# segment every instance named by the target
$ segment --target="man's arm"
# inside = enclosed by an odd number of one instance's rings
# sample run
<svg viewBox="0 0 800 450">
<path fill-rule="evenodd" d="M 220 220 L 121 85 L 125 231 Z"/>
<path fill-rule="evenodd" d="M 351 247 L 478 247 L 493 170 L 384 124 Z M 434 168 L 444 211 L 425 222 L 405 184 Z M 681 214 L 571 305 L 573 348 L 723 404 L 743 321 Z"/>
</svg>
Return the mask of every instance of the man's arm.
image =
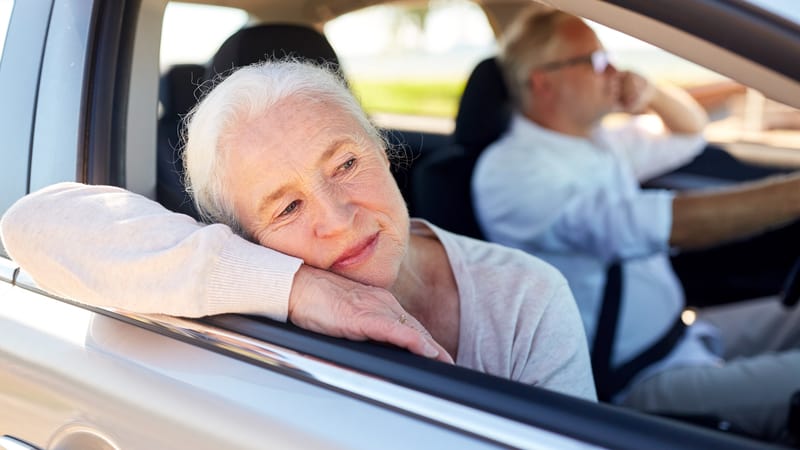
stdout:
<svg viewBox="0 0 800 450">
<path fill-rule="evenodd" d="M 173 213 L 145 198 L 119 188 L 62 183 L 26 196 L 8 210 L 0 224 L 3 243 L 10 256 L 45 289 L 59 295 L 97 306 L 118 308 L 141 313 L 158 313 L 190 317 L 224 313 L 259 314 L 278 320 L 290 319 L 299 326 L 335 336 L 389 342 L 426 356 L 451 361 L 447 354 L 415 320 L 400 324 L 398 320 L 403 311 L 393 296 L 386 291 L 357 283 L 302 264 L 300 260 L 246 241 L 221 224 L 203 226 L 187 216 Z"/>
<path fill-rule="evenodd" d="M 735 188 L 705 193 L 692 193 L 678 194 L 673 201 L 673 215 L 670 239 L 670 244 L 681 249 L 695 249 L 714 245 L 760 233 L 800 218 L 800 172 L 789 175 L 771 177 L 761 181 L 739 185 Z"/>
<path fill-rule="evenodd" d="M 656 86 L 644 77 L 633 72 L 620 72 L 620 103 L 623 111 L 634 114 L 643 113 L 649 108 L 659 115 L 665 127 L 674 133 L 685 134 L 694 134 L 701 133 L 708 122 L 708 117 L 704 109 L 685 91 L 679 88 L 671 86 Z"/>
</svg>

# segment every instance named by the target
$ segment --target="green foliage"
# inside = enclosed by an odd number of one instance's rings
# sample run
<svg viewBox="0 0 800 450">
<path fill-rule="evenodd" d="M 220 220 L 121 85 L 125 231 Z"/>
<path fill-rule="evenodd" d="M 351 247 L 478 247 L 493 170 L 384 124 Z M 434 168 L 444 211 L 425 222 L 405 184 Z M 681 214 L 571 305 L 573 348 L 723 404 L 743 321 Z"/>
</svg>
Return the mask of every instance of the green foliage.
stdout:
<svg viewBox="0 0 800 450">
<path fill-rule="evenodd" d="M 459 100 L 465 85 L 465 80 L 376 80 L 356 79 L 350 81 L 350 86 L 368 113 L 389 113 L 441 117 L 455 117 Z"/>
</svg>

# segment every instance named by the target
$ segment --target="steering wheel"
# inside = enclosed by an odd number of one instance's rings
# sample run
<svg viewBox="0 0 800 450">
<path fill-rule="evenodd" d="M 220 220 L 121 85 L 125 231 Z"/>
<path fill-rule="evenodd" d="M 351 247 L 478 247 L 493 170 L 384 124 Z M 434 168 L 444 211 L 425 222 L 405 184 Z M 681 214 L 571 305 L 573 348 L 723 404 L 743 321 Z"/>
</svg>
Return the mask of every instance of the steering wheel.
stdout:
<svg viewBox="0 0 800 450">
<path fill-rule="evenodd" d="M 782 303 L 787 307 L 793 307 L 800 299 L 800 258 L 798 258 L 791 270 L 785 282 L 783 291 L 782 292 Z"/>
</svg>

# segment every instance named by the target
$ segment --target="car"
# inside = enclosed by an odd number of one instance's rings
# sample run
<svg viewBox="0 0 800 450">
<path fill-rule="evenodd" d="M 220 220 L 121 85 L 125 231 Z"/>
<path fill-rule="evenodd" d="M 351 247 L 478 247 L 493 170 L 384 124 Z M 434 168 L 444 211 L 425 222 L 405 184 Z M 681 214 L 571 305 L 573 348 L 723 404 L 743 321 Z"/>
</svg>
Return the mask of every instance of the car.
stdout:
<svg viewBox="0 0 800 450">
<path fill-rule="evenodd" d="M 425 359 L 382 344 L 336 339 L 263 318 L 244 315 L 226 315 L 189 319 L 95 307 L 45 291 L 0 248 L 0 449 L 52 449 L 383 448 L 699 448 L 767 448 L 771 444 L 740 435 L 717 422 L 705 427 L 693 421 L 647 415 L 608 404 L 598 404 Z M 0 214 L 23 195 L 59 181 L 117 185 L 147 196 L 177 210 L 187 206 L 173 172 L 177 120 L 186 110 L 159 64 L 167 0 L 0 0 L 0 99 L 0 157 Z M 548 4 L 643 39 L 710 68 L 791 107 L 800 108 L 800 20 L 764 2 L 683 0 L 673 3 L 620 0 L 548 0 Z M 309 52 L 328 60 L 337 54 L 318 42 L 305 48 L 326 22 L 354 10 L 390 1 L 195 0 L 188 3 L 234 7 L 244 12 L 247 24 L 291 25 L 287 40 L 271 50 L 256 47 L 256 58 L 271 52 Z M 409 149 L 416 159 L 410 168 L 395 173 L 414 215 L 420 188 L 415 168 L 451 144 L 451 131 L 382 122 L 394 142 Z M 479 4 L 497 34 L 530 0 L 484 0 Z M 184 66 L 185 73 L 213 67 L 214 59 Z M 189 84 L 190 102 L 197 84 Z"/>
</svg>

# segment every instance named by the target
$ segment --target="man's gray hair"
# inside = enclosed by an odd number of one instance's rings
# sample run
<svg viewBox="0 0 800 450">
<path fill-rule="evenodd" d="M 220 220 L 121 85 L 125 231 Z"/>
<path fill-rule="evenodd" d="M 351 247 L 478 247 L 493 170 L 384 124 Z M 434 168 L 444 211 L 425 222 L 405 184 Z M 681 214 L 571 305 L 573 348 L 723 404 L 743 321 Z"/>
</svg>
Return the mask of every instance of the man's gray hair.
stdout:
<svg viewBox="0 0 800 450">
<path fill-rule="evenodd" d="M 560 41 L 557 33 L 562 23 L 576 17 L 566 13 L 550 8 L 534 5 L 522 13 L 508 28 L 501 39 L 499 61 L 514 106 L 523 112 L 528 111 L 530 98 L 529 92 L 530 88 L 529 77 L 532 70 L 537 67 L 550 62 L 557 52 Z"/>
<path fill-rule="evenodd" d="M 357 120 L 369 138 L 374 139 L 377 144 L 385 148 L 384 141 L 342 79 L 333 69 L 295 60 L 263 62 L 240 68 L 216 84 L 186 117 L 186 130 L 184 138 L 183 159 L 186 177 L 185 184 L 202 218 L 207 221 L 226 224 L 239 234 L 245 235 L 240 223 L 234 212 L 232 199 L 223 182 L 224 142 L 226 135 L 233 132 L 238 126 L 266 113 L 284 99 L 293 98 L 336 105 Z"/>
</svg>

